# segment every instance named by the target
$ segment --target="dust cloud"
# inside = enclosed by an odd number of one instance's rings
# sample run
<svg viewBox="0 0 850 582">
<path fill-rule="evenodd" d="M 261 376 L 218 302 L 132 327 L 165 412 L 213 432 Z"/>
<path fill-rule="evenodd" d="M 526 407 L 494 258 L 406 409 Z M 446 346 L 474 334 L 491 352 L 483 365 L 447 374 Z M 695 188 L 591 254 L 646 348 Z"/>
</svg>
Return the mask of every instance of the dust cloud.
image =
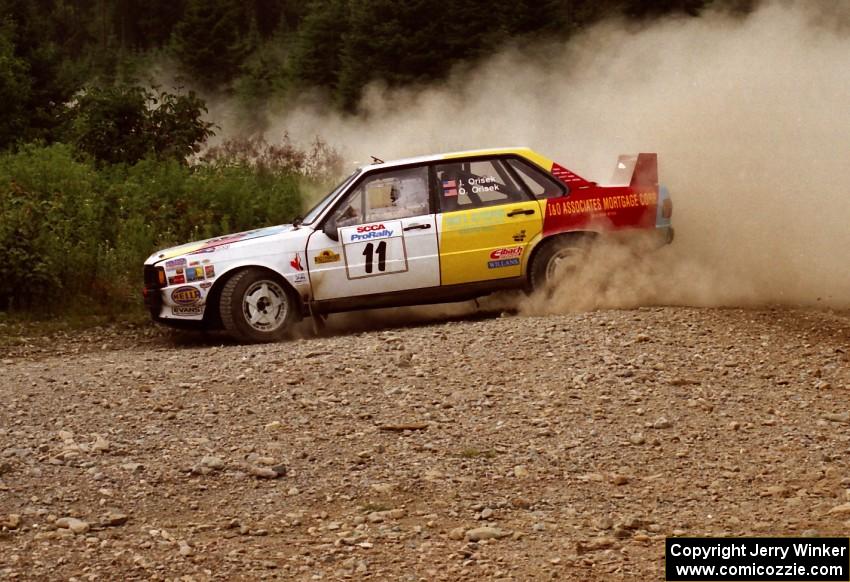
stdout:
<svg viewBox="0 0 850 582">
<path fill-rule="evenodd" d="M 305 143 L 317 134 L 340 148 L 348 160 L 364 163 L 371 154 L 385 159 L 450 150 L 509 145 L 529 145 L 589 179 L 606 182 L 620 153 L 658 152 L 660 179 L 673 193 L 675 244 L 652 253 L 637 252 L 641 245 L 617 240 L 593 250 L 585 269 L 563 284 L 555 301 L 533 298 L 522 306 L 526 312 L 665 304 L 696 305 L 818 304 L 839 307 L 850 306 L 850 12 L 846 3 L 767 1 L 746 17 L 713 11 L 698 18 L 671 18 L 645 25 L 615 21 L 604 22 L 565 43 L 510 46 L 483 63 L 455 68 L 444 83 L 400 90 L 374 85 L 368 88 L 357 116 L 337 114 L 313 101 L 267 118 L 267 138 L 285 132 Z"/>
</svg>

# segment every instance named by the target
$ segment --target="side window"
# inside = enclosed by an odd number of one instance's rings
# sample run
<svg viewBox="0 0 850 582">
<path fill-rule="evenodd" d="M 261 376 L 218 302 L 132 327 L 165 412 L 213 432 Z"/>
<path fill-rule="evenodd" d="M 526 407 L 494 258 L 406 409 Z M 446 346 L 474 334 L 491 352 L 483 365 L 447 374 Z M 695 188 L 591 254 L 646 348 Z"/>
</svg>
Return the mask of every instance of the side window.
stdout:
<svg viewBox="0 0 850 582">
<path fill-rule="evenodd" d="M 439 164 L 435 166 L 438 182 L 438 188 L 441 210 L 445 212 L 526 201 L 528 197 L 510 174 L 500 159 L 485 159 Z"/>
<path fill-rule="evenodd" d="M 510 159 L 506 161 L 537 199 L 565 196 L 566 192 L 566 188 L 551 177 L 538 169 L 522 161 L 515 159 Z"/>
<path fill-rule="evenodd" d="M 376 221 L 398 219 L 428 214 L 429 206 L 428 171 L 426 167 L 394 170 L 366 177 L 361 184 L 350 193 L 334 214 L 337 226 L 342 227 Z"/>
</svg>

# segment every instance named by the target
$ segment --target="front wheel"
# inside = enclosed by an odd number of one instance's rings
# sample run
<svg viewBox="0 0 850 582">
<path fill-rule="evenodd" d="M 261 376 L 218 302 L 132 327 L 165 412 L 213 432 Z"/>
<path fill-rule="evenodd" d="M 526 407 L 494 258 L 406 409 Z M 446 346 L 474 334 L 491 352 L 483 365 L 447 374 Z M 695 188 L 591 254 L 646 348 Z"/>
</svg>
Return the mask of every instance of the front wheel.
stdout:
<svg viewBox="0 0 850 582">
<path fill-rule="evenodd" d="M 581 239 L 573 237 L 559 237 L 543 243 L 543 245 L 535 255 L 529 273 L 529 282 L 532 290 L 539 290 L 556 284 L 577 271 L 586 251 L 586 242 Z"/>
<path fill-rule="evenodd" d="M 292 295 L 281 281 L 270 272 L 254 268 L 239 271 L 225 283 L 220 298 L 219 307 L 222 322 L 227 332 L 236 340 L 243 343 L 258 343 L 276 341 L 282 339 L 290 329 L 296 318 L 296 306 Z"/>
</svg>

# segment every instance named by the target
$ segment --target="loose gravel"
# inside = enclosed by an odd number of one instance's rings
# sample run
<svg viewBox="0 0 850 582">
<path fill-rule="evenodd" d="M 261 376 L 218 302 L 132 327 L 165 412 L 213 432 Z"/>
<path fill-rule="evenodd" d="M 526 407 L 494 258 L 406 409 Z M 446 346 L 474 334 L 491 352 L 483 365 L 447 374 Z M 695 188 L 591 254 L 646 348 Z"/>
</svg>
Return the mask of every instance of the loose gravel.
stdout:
<svg viewBox="0 0 850 582">
<path fill-rule="evenodd" d="M 251 347 L 228 344 L 215 336 L 194 340 L 147 328 L 73 335 L 49 342 L 20 342 L 0 356 L 0 580 L 214 580 L 269 579 L 293 580 L 662 579 L 665 536 L 792 535 L 845 535 L 850 527 L 850 315 L 816 310 L 643 308 L 540 317 L 492 316 L 381 327 L 382 312 L 372 314 L 374 329 Z"/>
</svg>

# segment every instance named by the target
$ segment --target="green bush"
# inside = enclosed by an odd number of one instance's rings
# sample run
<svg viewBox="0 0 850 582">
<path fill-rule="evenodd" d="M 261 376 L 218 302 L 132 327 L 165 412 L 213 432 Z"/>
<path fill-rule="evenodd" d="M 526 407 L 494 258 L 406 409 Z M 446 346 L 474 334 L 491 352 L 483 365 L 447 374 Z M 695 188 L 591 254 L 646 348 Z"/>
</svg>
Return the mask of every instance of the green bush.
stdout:
<svg viewBox="0 0 850 582">
<path fill-rule="evenodd" d="M 260 164 L 252 160 L 219 154 L 215 160 L 189 167 L 176 160 L 145 159 L 134 165 L 102 166 L 76 159 L 73 148 L 60 144 L 49 146 L 28 146 L 15 153 L 0 154 L 0 309 L 48 314 L 86 311 L 113 312 L 140 305 L 141 266 L 145 258 L 159 248 L 227 233 L 288 222 L 302 212 L 302 189 L 315 187 L 325 178 L 308 172 L 317 165 L 327 169 L 327 160 L 317 162 L 305 156 L 300 167 Z"/>
<path fill-rule="evenodd" d="M 173 159 L 183 162 L 190 156 L 199 152 L 207 139 L 212 135 L 213 124 L 201 119 L 207 107 L 194 93 L 179 95 L 132 85 L 117 85 L 102 87 L 89 87 L 79 96 L 69 111 L 73 119 L 70 136 L 77 150 L 104 164 L 136 163 L 145 158 Z"/>
</svg>

